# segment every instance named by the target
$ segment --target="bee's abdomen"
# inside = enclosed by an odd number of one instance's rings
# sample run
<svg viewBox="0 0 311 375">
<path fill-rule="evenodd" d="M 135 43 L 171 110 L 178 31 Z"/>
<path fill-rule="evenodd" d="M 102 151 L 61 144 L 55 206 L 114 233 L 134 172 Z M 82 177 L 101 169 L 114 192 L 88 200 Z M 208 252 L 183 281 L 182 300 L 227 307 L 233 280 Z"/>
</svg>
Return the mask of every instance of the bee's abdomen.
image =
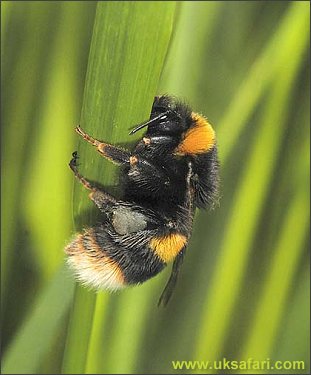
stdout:
<svg viewBox="0 0 311 375">
<path fill-rule="evenodd" d="M 68 256 L 68 263 L 75 273 L 78 280 L 88 286 L 98 289 L 102 289 L 115 290 L 123 288 L 128 285 L 141 283 L 156 275 L 165 267 L 166 263 L 159 258 L 148 246 L 137 243 L 137 246 L 127 246 L 118 242 L 108 232 L 101 227 L 95 227 L 87 230 L 82 234 L 80 234 L 64 249 Z"/>
<path fill-rule="evenodd" d="M 103 288 L 110 290 L 115 290 L 120 289 L 126 286 L 126 281 L 121 268 L 117 262 L 109 256 L 105 248 L 98 244 L 95 238 L 93 229 L 89 229 L 82 234 L 77 235 L 73 241 L 64 249 L 68 256 L 67 262 L 74 271 L 78 280 L 88 286 L 99 289 Z"/>
</svg>

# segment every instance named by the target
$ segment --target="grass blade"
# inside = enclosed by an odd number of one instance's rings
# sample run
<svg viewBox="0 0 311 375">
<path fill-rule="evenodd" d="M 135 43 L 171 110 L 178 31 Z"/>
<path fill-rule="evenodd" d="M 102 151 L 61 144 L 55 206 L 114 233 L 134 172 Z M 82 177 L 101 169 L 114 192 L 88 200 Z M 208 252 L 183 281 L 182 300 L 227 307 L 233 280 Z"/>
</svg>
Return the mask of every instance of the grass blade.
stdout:
<svg viewBox="0 0 311 375">
<path fill-rule="evenodd" d="M 273 247 L 275 251 L 268 270 L 266 278 L 263 284 L 262 293 L 258 300 L 257 308 L 242 354 L 242 358 L 250 358 L 256 356 L 259 360 L 263 360 L 270 356 L 273 349 L 274 342 L 277 335 L 287 297 L 302 254 L 305 249 L 304 244 L 308 233 L 309 215 L 309 211 L 307 208 L 310 204 L 308 184 L 309 176 L 306 172 L 310 167 L 309 162 L 305 162 L 310 148 L 309 137 L 309 130 L 305 142 L 300 151 L 300 156 L 297 157 L 297 166 L 293 177 L 293 181 L 299 181 L 298 187 L 293 188 L 294 194 L 287 211 L 281 231 L 277 242 Z M 295 236 L 291 235 L 295 232 Z"/>
<path fill-rule="evenodd" d="M 255 138 L 255 143 L 252 148 L 252 153 L 245 165 L 244 175 L 238 185 L 237 191 L 233 199 L 233 206 L 228 219 L 228 226 L 226 231 L 222 249 L 211 285 L 208 291 L 209 296 L 203 311 L 203 319 L 197 345 L 196 358 L 204 358 L 217 359 L 220 355 L 234 303 L 238 294 L 256 227 L 263 207 L 262 203 L 265 199 L 268 191 L 269 182 L 275 166 L 276 159 L 281 143 L 284 124 L 290 96 L 292 83 L 297 73 L 307 45 L 308 35 L 308 15 L 304 12 L 299 12 L 300 17 L 296 19 L 296 28 L 300 30 L 299 42 L 292 40 L 292 44 L 287 43 L 287 52 L 290 57 L 295 49 L 291 63 L 278 72 L 273 85 L 273 90 L 267 104 L 263 119 L 257 130 Z M 234 249 L 231 244 L 238 244 L 238 248 Z M 256 179 L 252 172 L 256 170 Z M 256 186 L 255 191 L 251 186 Z M 275 108 L 280 108 L 276 112 Z"/>
<path fill-rule="evenodd" d="M 112 143 L 128 141 L 128 132 L 130 127 L 148 118 L 153 100 L 156 91 L 171 33 L 175 7 L 175 2 L 125 2 L 99 2 L 97 8 L 96 17 L 90 53 L 89 62 L 81 120 L 81 126 L 92 135 Z M 64 373 L 84 372 L 87 359 L 91 324 L 93 311 L 95 304 L 95 294 L 78 287 L 69 330 L 63 367 Z M 106 185 L 112 182 L 113 173 L 115 169 L 101 158 L 90 146 L 83 143 L 79 143 L 78 151 L 80 156 L 82 174 L 93 180 L 99 181 Z M 94 217 L 86 193 L 80 186 L 76 185 L 74 191 L 74 210 L 80 224 L 87 221 L 92 221 Z M 96 310 L 96 314 L 101 314 L 100 310 L 106 306 L 103 302 Z M 93 368 L 99 366 L 88 360 L 88 367 Z M 98 324 L 100 320 L 96 315 L 94 322 Z M 92 341 L 97 340 L 96 336 L 92 335 Z M 105 175 L 104 181 L 100 178 Z M 93 326 L 93 331 L 98 328 Z"/>
<path fill-rule="evenodd" d="M 283 67 L 284 61 L 288 61 L 292 58 L 291 47 L 295 48 L 296 41 L 300 42 L 301 36 L 305 35 L 305 31 L 307 26 L 307 15 L 309 14 L 310 4 L 306 2 L 297 3 L 293 2 L 284 16 L 277 30 L 259 58 L 257 58 L 250 70 L 247 77 L 238 90 L 231 104 L 219 124 L 218 131 L 218 138 L 221 143 L 220 154 L 222 162 L 225 163 L 248 120 L 252 112 L 258 103 L 261 97 L 277 73 Z"/>
<path fill-rule="evenodd" d="M 3 374 L 28 374 L 37 373 L 40 364 L 48 351 L 58 329 L 66 315 L 73 297 L 74 284 L 65 268 L 61 267 L 46 288 L 44 288 L 29 313 L 17 335 L 9 346 L 7 351 L 4 356 L 1 369 Z M 59 300 L 63 303 L 54 303 Z"/>
</svg>

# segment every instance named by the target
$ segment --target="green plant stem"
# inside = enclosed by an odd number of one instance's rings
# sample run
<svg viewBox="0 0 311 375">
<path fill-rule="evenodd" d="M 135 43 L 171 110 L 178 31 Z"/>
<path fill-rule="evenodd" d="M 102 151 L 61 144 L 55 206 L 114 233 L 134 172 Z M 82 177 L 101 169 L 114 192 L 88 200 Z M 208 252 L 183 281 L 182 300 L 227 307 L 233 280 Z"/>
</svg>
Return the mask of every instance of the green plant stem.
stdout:
<svg viewBox="0 0 311 375">
<path fill-rule="evenodd" d="M 108 142 L 115 143 L 129 140 L 128 133 L 130 127 L 148 118 L 166 54 L 172 29 L 175 7 L 175 2 L 98 2 L 89 60 L 81 118 L 81 127 L 95 137 L 103 139 Z M 95 295 L 93 291 L 88 291 L 79 286 L 77 290 L 69 327 L 66 348 L 63 363 L 63 373 L 84 373 L 87 361 L 89 342 L 92 330 L 93 312 L 95 304 Z M 100 157 L 92 147 L 84 142 L 80 142 L 78 148 L 81 174 L 93 180 L 106 184 L 112 183 L 114 168 Z M 94 213 L 90 209 L 91 205 L 87 193 L 80 185 L 76 184 L 74 188 L 74 210 L 76 221 L 80 226 L 94 219 Z M 106 307 L 104 302 L 96 311 L 99 315 L 101 309 Z M 100 320 L 96 315 L 94 322 L 98 324 Z M 92 340 L 97 340 L 97 336 L 92 334 Z M 93 367 L 89 360 L 87 365 Z M 101 362 L 105 361 L 102 356 Z"/>
</svg>

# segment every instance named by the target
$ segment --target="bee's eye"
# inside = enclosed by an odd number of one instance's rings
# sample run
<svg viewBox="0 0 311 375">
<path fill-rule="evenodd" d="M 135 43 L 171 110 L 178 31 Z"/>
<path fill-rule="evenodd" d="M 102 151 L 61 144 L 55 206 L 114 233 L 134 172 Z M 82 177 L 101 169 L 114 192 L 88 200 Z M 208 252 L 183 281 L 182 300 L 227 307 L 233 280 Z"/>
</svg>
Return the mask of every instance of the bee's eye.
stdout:
<svg viewBox="0 0 311 375">
<path fill-rule="evenodd" d="M 164 116 L 160 118 L 158 122 L 153 124 L 152 124 L 148 129 L 149 134 L 150 132 L 156 134 L 175 134 L 179 132 L 180 130 L 180 126 L 179 121 L 175 119 L 171 119 L 171 116 L 164 115 Z"/>
</svg>

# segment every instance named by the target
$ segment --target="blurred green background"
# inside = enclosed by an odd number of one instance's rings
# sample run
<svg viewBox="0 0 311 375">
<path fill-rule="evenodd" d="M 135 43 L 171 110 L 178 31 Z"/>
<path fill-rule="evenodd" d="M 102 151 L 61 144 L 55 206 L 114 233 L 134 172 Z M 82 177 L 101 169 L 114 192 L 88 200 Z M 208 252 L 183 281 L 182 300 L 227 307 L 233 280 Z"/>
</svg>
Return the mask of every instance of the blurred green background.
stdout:
<svg viewBox="0 0 311 375">
<path fill-rule="evenodd" d="M 127 61 L 128 71 L 121 70 L 127 51 L 139 45 L 139 41 L 125 40 L 113 61 L 95 69 L 109 73 L 109 63 L 116 67 L 114 74 L 130 79 L 136 73 L 142 87 L 151 76 L 148 92 L 134 93 L 130 103 L 126 86 L 124 99 L 115 91 L 99 106 L 112 116 L 128 120 L 112 134 L 115 141 L 128 142 L 127 129 L 148 116 L 148 104 L 154 94 L 169 93 L 185 99 L 195 111 L 205 114 L 216 130 L 221 166 L 221 199 L 215 210 L 197 213 L 194 231 L 175 294 L 165 310 L 156 307 L 158 297 L 169 275 L 169 269 L 141 286 L 112 295 L 105 292 L 95 293 L 76 286 L 65 266 L 63 248 L 74 231 L 73 213 L 77 204 L 72 199 L 74 181 L 67 164 L 78 143 L 73 129 L 80 119 L 87 68 L 97 2 L 55 1 L 2 1 L 1 6 L 1 55 L 2 75 L 1 140 L 2 172 L 1 176 L 2 260 L 1 264 L 3 373 L 71 373 L 81 357 L 77 373 L 174 373 L 172 362 L 177 360 L 264 359 L 305 362 L 305 370 L 282 370 L 282 373 L 310 373 L 309 316 L 310 279 L 309 258 L 309 211 L 310 101 L 309 2 L 265 1 L 177 2 L 151 2 L 145 22 L 138 25 L 153 40 L 157 25 L 164 32 L 154 51 L 142 42 L 139 53 L 146 58 L 144 71 L 135 72 L 135 62 Z M 107 15 L 99 38 L 105 38 L 113 27 L 123 27 L 124 18 L 134 25 L 144 18 L 144 2 L 108 2 L 100 5 L 103 16 Z M 110 132 L 103 115 L 98 121 L 103 128 L 102 138 Z M 74 323 L 77 310 L 86 328 Z M 153 6 L 157 7 L 153 27 L 149 19 Z M 112 52 L 117 40 L 108 40 L 105 45 Z M 91 61 L 97 58 L 94 46 Z M 87 94 L 84 98 L 84 112 L 88 98 Z M 115 22 L 120 12 L 120 26 Z"/>
</svg>

